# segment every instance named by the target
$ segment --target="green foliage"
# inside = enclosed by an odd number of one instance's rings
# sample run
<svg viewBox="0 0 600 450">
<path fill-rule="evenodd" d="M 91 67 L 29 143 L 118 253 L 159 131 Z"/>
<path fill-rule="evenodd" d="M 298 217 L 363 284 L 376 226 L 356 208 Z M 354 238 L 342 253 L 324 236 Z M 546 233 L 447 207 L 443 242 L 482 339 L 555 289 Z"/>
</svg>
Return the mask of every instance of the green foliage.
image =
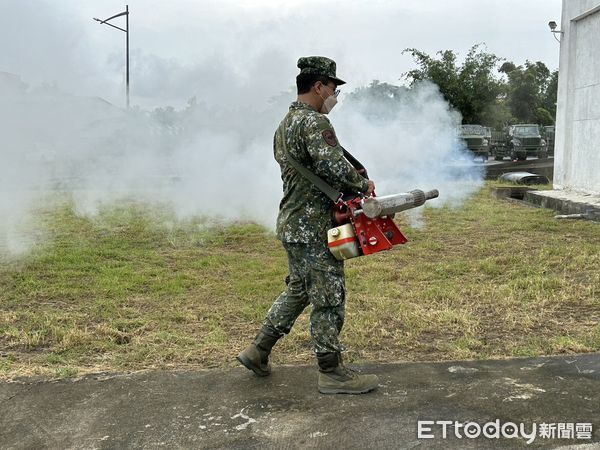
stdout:
<svg viewBox="0 0 600 450">
<path fill-rule="evenodd" d="M 545 126 L 550 125 L 554 125 L 554 121 L 553 117 L 549 111 L 544 108 L 539 107 L 535 109 L 533 117 L 534 117 L 534 123 L 536 123 Z"/>
<path fill-rule="evenodd" d="M 525 123 L 539 123 L 543 125 L 553 125 L 556 111 L 556 96 L 558 72 L 551 73 L 544 63 L 527 61 L 523 66 L 516 66 L 512 63 L 504 63 L 499 72 L 505 73 L 508 79 L 506 86 L 507 97 L 511 112 L 516 122 Z"/>
<path fill-rule="evenodd" d="M 365 87 L 360 87 L 348 94 L 345 102 L 352 106 L 352 109 L 361 113 L 367 118 L 378 121 L 392 120 L 398 104 L 405 96 L 402 95 L 409 89 L 403 86 L 397 86 L 376 80 L 373 80 L 369 86 Z M 377 105 L 376 109 L 372 107 L 374 101 Z"/>
<path fill-rule="evenodd" d="M 368 87 L 360 87 L 348 95 L 348 101 L 358 101 L 375 99 L 384 103 L 389 104 L 393 103 L 396 99 L 400 98 L 403 93 L 406 92 L 407 88 L 393 85 L 383 82 L 383 83 L 378 80 L 373 80 Z"/>
<path fill-rule="evenodd" d="M 457 54 L 451 50 L 437 51 L 435 58 L 415 48 L 403 50 L 412 56 L 418 68 L 409 71 L 403 75 L 412 85 L 423 80 L 428 80 L 436 84 L 447 101 L 463 115 L 463 123 L 476 123 L 497 128 L 516 123 L 538 123 L 542 125 L 553 125 L 556 111 L 558 71 L 551 72 L 544 63 L 527 61 L 521 67 L 507 60 L 497 67 L 504 59 L 482 50 L 480 45 L 474 45 L 469 51 L 462 65 L 457 64 Z"/>
<path fill-rule="evenodd" d="M 550 76 L 544 93 L 542 97 L 541 105 L 545 109 L 551 114 L 552 118 L 555 118 L 556 114 L 557 93 L 558 89 L 558 70 L 555 70 Z"/>
<path fill-rule="evenodd" d="M 515 120 L 506 101 L 502 99 L 497 99 L 497 100 L 487 105 L 482 114 L 481 119 L 481 124 L 498 130 L 503 128 L 508 124 L 515 123 Z"/>
<path fill-rule="evenodd" d="M 452 50 L 438 51 L 438 58 L 434 58 L 416 49 L 405 49 L 404 52 L 409 52 L 419 67 L 406 73 L 405 77 L 410 80 L 411 85 L 422 80 L 430 80 L 439 86 L 441 92 L 447 101 L 463 115 L 463 123 L 482 123 L 489 104 L 493 103 L 501 93 L 501 82 L 494 73 L 496 66 L 501 59 L 495 55 L 486 52 L 480 49 L 480 45 L 475 45 L 469 51 L 462 65 L 457 65 L 457 56 Z"/>
</svg>

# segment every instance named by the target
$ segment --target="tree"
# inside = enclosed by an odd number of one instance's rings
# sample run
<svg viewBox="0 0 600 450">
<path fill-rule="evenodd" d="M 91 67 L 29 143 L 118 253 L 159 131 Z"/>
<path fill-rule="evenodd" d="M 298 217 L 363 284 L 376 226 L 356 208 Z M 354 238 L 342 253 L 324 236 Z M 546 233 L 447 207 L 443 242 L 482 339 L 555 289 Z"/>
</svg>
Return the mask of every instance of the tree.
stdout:
<svg viewBox="0 0 600 450">
<path fill-rule="evenodd" d="M 558 70 L 556 70 L 550 74 L 549 80 L 544 93 L 542 95 L 542 99 L 541 103 L 542 107 L 548 111 L 553 119 L 554 120 L 556 116 L 557 91 L 558 89 Z"/>
<path fill-rule="evenodd" d="M 534 118 L 533 123 L 539 124 L 543 126 L 550 125 L 554 125 L 554 119 L 550 112 L 544 108 L 540 107 L 535 109 L 533 116 Z"/>
<path fill-rule="evenodd" d="M 502 83 L 495 73 L 496 66 L 502 60 L 495 55 L 481 50 L 479 43 L 470 49 L 462 65 L 457 65 L 457 55 L 451 50 L 437 51 L 438 58 L 432 57 L 421 51 L 413 48 L 405 49 L 402 53 L 409 52 L 419 67 L 404 74 L 412 85 L 422 80 L 429 80 L 436 84 L 447 101 L 463 115 L 463 123 L 485 123 L 489 118 L 490 105 L 495 103 L 502 92 Z"/>
<path fill-rule="evenodd" d="M 553 125 L 556 112 L 556 92 L 558 76 L 558 71 L 551 73 L 545 64 L 539 61 L 534 63 L 527 60 L 523 66 L 517 66 L 512 63 L 504 63 L 499 71 L 507 75 L 506 91 L 510 110 L 517 122 L 526 123 L 539 123 L 543 125 Z"/>
<path fill-rule="evenodd" d="M 356 88 L 353 92 L 348 94 L 344 101 L 349 105 L 352 105 L 352 109 L 362 113 L 363 115 L 371 120 L 380 121 L 393 120 L 397 106 L 403 99 L 405 94 L 408 89 L 403 86 L 397 86 L 377 80 L 373 80 L 369 86 Z M 377 108 L 372 107 L 376 104 Z"/>
</svg>

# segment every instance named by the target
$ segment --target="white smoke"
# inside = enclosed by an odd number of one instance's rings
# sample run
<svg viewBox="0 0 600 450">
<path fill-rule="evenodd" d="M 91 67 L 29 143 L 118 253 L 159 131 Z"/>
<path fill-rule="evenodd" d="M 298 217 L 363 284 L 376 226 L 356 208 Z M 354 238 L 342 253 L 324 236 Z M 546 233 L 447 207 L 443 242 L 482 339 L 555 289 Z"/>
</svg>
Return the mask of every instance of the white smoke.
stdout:
<svg viewBox="0 0 600 450">
<path fill-rule="evenodd" d="M 22 223 L 31 217 L 32 209 L 51 192 L 73 198 L 76 212 L 85 215 L 95 215 L 102 206 L 124 199 L 168 203 L 181 219 L 197 215 L 216 217 L 226 220 L 248 219 L 272 228 L 281 190 L 277 166 L 272 157 L 272 133 L 288 105 L 261 104 L 223 104 L 210 105 L 192 102 L 184 109 L 165 108 L 151 112 L 137 109 L 128 113 L 98 98 L 75 97 L 48 87 L 32 89 L 19 82 L 18 77 L 0 74 L 0 84 L 4 100 L 0 105 L 0 128 L 3 144 L 0 150 L 0 252 L 23 253 L 34 243 L 24 230 Z"/>
<path fill-rule="evenodd" d="M 458 206 L 482 186 L 484 174 L 482 164 L 476 164 L 457 136 L 456 131 L 461 122 L 461 115 L 456 111 L 451 109 L 435 85 L 424 81 L 409 89 L 375 81 L 367 88 L 361 88 L 351 95 L 334 120 L 341 140 L 348 143 L 348 150 L 364 163 L 376 184 L 378 195 L 385 195 L 417 189 L 428 190 L 436 188 L 440 191 L 440 198 L 427 203 L 431 206 L 449 205 Z"/>
<path fill-rule="evenodd" d="M 321 40 L 298 43 L 295 31 L 278 40 L 273 36 L 291 26 L 296 31 L 309 24 L 306 13 L 291 21 L 289 12 L 262 27 L 259 12 L 252 13 L 252 25 L 237 32 L 248 54 L 234 51 L 235 36 L 227 33 L 227 52 L 220 52 L 218 28 L 228 21 L 222 17 L 215 21 L 206 40 L 212 49 L 190 62 L 132 48 L 132 96 L 146 108 L 133 107 L 129 113 L 102 98 L 115 99 L 121 91 L 122 52 L 99 54 L 82 21 L 96 26 L 87 15 L 68 14 L 46 1 L 19 2 L 8 0 L 0 11 L 15 19 L 0 29 L 0 35 L 7 44 L 0 59 L 0 254 L 22 254 L 45 237 L 38 227 L 34 209 L 55 195 L 71 197 L 78 214 L 94 216 L 100 208 L 126 198 L 169 204 L 180 219 L 198 215 L 233 220 L 251 220 L 273 228 L 281 193 L 280 173 L 272 155 L 272 138 L 276 127 L 294 98 L 295 61 L 300 55 L 327 54 L 337 59 L 340 73 L 349 74 L 350 53 L 322 47 Z M 354 97 L 344 90 L 346 99 L 330 116 L 342 144 L 366 165 L 380 195 L 420 188 L 439 188 L 441 198 L 432 204 L 459 204 L 481 184 L 481 170 L 467 158 L 459 162 L 464 153 L 454 138 L 454 128 L 461 120 L 432 85 L 422 85 L 411 90 L 399 89 L 392 101 L 377 89 L 366 89 Z M 368 71 L 361 67 L 358 78 L 364 77 Z M 19 48 L 18 42 L 27 42 L 27 48 Z M 158 104 L 176 106 L 153 109 Z"/>
<path fill-rule="evenodd" d="M 27 89 L 13 78 L 5 81 L 5 100 L 0 108 L 4 144 L 0 152 L 0 212 L 2 216 L 0 245 L 12 253 L 24 252 L 31 240 L 18 235 L 22 221 L 38 199 L 58 190 L 71 196 L 79 214 L 93 215 L 103 206 L 125 198 L 169 203 L 180 219 L 198 215 L 231 220 L 252 220 L 269 227 L 273 227 L 281 191 L 279 170 L 272 156 L 272 135 L 293 97 L 291 92 L 262 103 L 206 105 L 193 102 L 180 111 L 169 108 L 152 112 L 138 110 L 128 113 L 97 98 L 73 97 L 51 88 Z M 461 117 L 451 110 L 433 85 L 423 84 L 412 89 L 397 88 L 398 96 L 390 102 L 378 97 L 376 89 L 363 89 L 362 94 L 351 96 L 331 117 L 342 143 L 365 163 L 377 185 L 379 194 L 389 194 L 417 188 L 425 189 L 438 188 L 441 194 L 438 204 L 458 204 L 482 185 L 481 169 L 465 156 L 455 137 L 455 129 Z"/>
</svg>

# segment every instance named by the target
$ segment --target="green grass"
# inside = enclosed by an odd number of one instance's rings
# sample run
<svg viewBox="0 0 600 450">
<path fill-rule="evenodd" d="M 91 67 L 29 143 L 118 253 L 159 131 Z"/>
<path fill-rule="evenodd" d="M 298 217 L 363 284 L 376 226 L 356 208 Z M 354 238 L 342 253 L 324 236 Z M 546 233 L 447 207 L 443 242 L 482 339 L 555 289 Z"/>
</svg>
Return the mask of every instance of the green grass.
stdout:
<svg viewBox="0 0 600 450">
<path fill-rule="evenodd" d="M 270 305 L 283 288 L 288 266 L 284 251 L 272 233 L 253 223 L 240 223 L 224 226 L 201 218 L 175 223 L 168 210 L 129 202 L 102 209 L 95 218 L 78 217 L 68 202 L 39 214 L 50 240 L 19 260 L 3 258 L 0 273 L 0 377 L 39 374 L 61 378 L 92 371 L 195 367 L 228 367 L 235 364 L 234 355 L 252 339 Z M 404 216 L 397 219 L 410 242 L 391 251 L 347 261 L 347 316 L 342 338 L 348 349 L 349 361 L 441 360 L 461 358 L 490 358 L 595 351 L 600 350 L 600 227 L 595 222 L 554 220 L 554 212 L 490 198 L 490 183 L 460 209 L 424 209 L 424 228 L 413 229 Z M 276 347 L 274 364 L 312 362 L 307 312 L 299 318 L 293 332 Z"/>
</svg>

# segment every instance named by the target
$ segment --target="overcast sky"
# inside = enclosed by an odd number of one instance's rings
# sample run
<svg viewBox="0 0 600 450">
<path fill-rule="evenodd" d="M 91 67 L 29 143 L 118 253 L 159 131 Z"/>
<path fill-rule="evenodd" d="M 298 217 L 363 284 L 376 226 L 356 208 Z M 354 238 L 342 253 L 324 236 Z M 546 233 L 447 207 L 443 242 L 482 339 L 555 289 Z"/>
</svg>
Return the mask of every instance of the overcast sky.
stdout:
<svg viewBox="0 0 600 450">
<path fill-rule="evenodd" d="M 338 75 L 349 82 L 347 88 L 351 89 L 377 79 L 398 84 L 403 73 L 414 67 L 412 59 L 400 53 L 404 48 L 414 47 L 432 54 L 439 50 L 451 49 L 463 56 L 472 45 L 484 42 L 490 52 L 521 65 L 526 59 L 545 62 L 551 70 L 558 68 L 559 45 L 552 37 L 547 25 L 551 19 L 560 23 L 561 0 L 453 0 L 345 0 L 341 1 L 293 0 L 129 0 L 131 37 L 131 77 L 132 103 L 148 107 L 170 104 L 181 105 L 190 97 L 206 95 L 208 80 L 219 78 L 219 84 L 258 90 L 267 95 L 285 90 L 294 84 L 297 57 L 316 54 L 331 56 L 338 62 Z M 31 85 L 45 81 L 56 84 L 62 91 L 101 96 L 117 104 L 123 104 L 124 64 L 124 33 L 92 21 L 92 17 L 106 18 L 123 10 L 125 2 L 117 0 L 0 0 L 0 15 L 4 18 L 0 33 L 0 71 L 18 74 Z M 225 93 L 216 90 L 213 101 Z M 124 18 L 113 22 L 124 27 Z"/>
<path fill-rule="evenodd" d="M 0 71 L 16 74 L 32 88 L 25 93 L 10 87 L 0 102 L 0 257 L 3 248 L 20 255 L 37 242 L 22 224 L 32 216 L 39 195 L 60 186 L 71 186 L 76 212 L 93 216 L 100 206 L 125 198 L 156 201 L 158 195 L 171 206 L 179 218 L 216 214 L 232 220 L 252 220 L 272 227 L 281 195 L 279 168 L 272 157 L 272 132 L 295 96 L 296 62 L 300 56 L 325 55 L 338 61 L 338 76 L 348 81 L 344 94 L 375 79 L 402 85 L 402 74 L 415 67 L 410 56 L 401 54 L 404 48 L 417 48 L 430 54 L 449 48 L 463 57 L 474 44 L 486 43 L 488 51 L 517 64 L 539 60 L 556 69 L 560 49 L 546 25 L 551 19 L 560 22 L 560 0 L 497 1 L 473 0 L 369 0 L 324 1 L 320 0 L 130 0 L 132 104 L 147 108 L 170 105 L 180 108 L 195 95 L 199 104 L 184 136 L 155 139 L 153 120 L 143 115 L 127 115 L 102 103 L 69 95 L 100 97 L 120 106 L 124 106 L 124 33 L 93 21 L 92 17 L 107 18 L 124 10 L 125 3 L 117 0 L 0 0 Z M 343 98 L 331 118 L 345 146 L 368 167 L 381 195 L 416 189 L 440 189 L 440 198 L 430 204 L 458 206 L 483 184 L 482 170 L 463 150 L 454 133 L 462 117 L 450 108 L 435 86 L 425 83 L 405 93 L 388 108 L 377 98 L 365 99 L 364 103 L 347 109 Z M 42 83 L 58 89 L 37 89 Z M 118 18 L 114 25 L 124 26 L 124 18 Z M 248 203 L 247 197 L 261 200 Z"/>
</svg>

